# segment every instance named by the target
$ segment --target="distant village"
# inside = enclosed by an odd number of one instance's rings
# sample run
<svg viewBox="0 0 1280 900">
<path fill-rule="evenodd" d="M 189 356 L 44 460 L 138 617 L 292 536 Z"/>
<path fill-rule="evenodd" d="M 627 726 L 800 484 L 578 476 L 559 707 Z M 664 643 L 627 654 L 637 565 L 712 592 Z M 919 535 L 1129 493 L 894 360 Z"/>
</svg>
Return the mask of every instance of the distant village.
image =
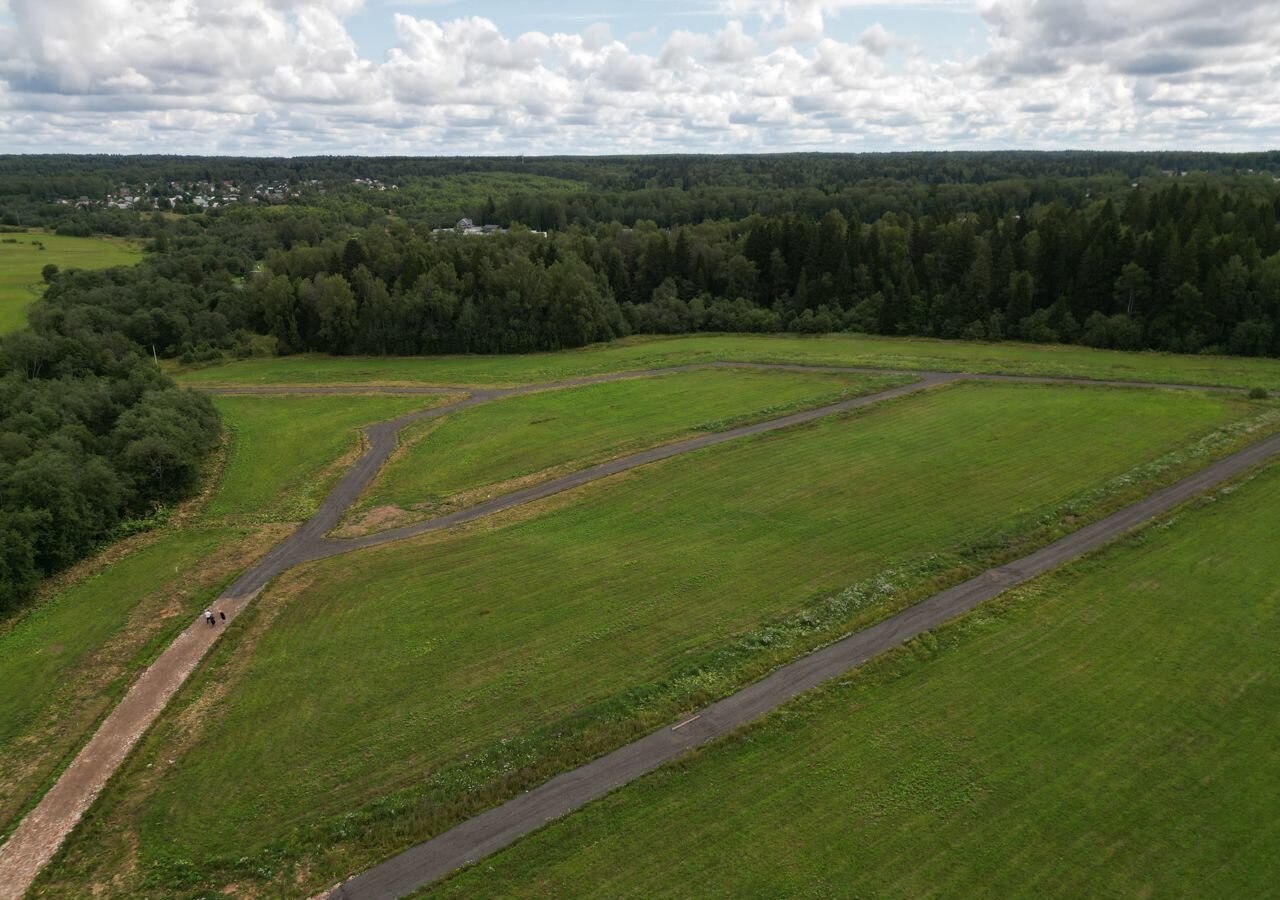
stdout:
<svg viewBox="0 0 1280 900">
<path fill-rule="evenodd" d="M 102 198 L 81 197 L 56 199 L 57 204 L 79 208 L 162 210 L 217 209 L 242 203 L 261 204 L 279 204 L 300 197 L 305 193 L 326 193 L 326 185 L 317 178 L 299 182 L 285 180 L 252 184 L 230 180 L 151 183 L 136 185 L 122 184 Z M 370 178 L 354 178 L 352 184 L 373 191 L 393 191 L 398 189 L 397 185 Z"/>
</svg>

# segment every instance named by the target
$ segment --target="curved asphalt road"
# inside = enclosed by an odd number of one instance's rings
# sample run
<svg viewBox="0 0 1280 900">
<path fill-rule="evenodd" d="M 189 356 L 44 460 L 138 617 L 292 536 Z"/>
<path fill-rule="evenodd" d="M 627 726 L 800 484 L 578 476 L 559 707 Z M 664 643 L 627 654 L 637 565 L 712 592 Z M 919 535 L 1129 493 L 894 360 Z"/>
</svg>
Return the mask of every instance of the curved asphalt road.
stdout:
<svg viewBox="0 0 1280 900">
<path fill-rule="evenodd" d="M 748 363 L 703 363 L 629 372 L 618 372 L 513 388 L 464 388 L 448 386 L 305 386 L 213 388 L 211 394 L 435 394 L 466 391 L 466 398 L 365 428 L 370 446 L 343 476 L 312 517 L 237 579 L 212 607 L 232 621 L 271 579 L 303 562 L 402 539 L 469 521 L 636 467 L 723 442 L 793 426 L 957 380 L 992 380 L 1240 392 L 1229 388 L 1057 378 Z M 396 432 L 409 423 L 436 417 L 502 397 L 715 367 L 834 373 L 912 375 L 919 381 L 772 420 L 652 448 L 515 492 L 439 518 L 349 541 L 325 538 L 396 448 Z M 965 606 L 946 592 L 864 632 L 801 660 L 712 707 L 678 732 L 660 732 L 552 781 L 348 882 L 337 897 L 389 897 L 434 879 L 455 866 L 496 849 L 545 821 L 653 768 L 687 748 L 705 742 L 829 677 L 826 671 L 842 671 L 867 657 L 830 659 L 833 651 L 923 608 L 943 611 L 924 615 L 915 630 L 894 631 L 888 644 L 871 643 L 870 655 L 906 639 L 991 595 L 985 594 Z M 134 683 L 52 787 L 0 848 L 0 900 L 20 898 L 143 734 L 223 631 L 197 621 L 187 628 Z M 1187 496 L 1244 468 L 1249 452 L 1275 453 L 1274 438 L 1220 462 L 1201 473 L 1212 480 L 1188 490 Z M 1034 556 L 984 577 L 996 593 L 1013 582 L 1000 581 Z M 1147 499 L 1151 500 L 1194 482 L 1197 475 Z M 1121 524 L 1096 543 L 1130 526 Z"/>
</svg>

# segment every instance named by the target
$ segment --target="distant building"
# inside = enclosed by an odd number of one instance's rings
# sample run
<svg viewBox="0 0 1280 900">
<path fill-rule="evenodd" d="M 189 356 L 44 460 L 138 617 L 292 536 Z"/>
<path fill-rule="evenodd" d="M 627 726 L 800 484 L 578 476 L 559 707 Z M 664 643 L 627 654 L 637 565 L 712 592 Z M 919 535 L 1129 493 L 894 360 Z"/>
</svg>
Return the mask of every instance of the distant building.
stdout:
<svg viewBox="0 0 1280 900">
<path fill-rule="evenodd" d="M 450 234 L 470 236 L 487 236 L 499 234 L 506 234 L 508 230 L 498 225 L 488 224 L 479 227 L 469 218 L 464 217 L 457 222 L 453 228 L 432 228 L 432 233 L 437 236 Z"/>
</svg>

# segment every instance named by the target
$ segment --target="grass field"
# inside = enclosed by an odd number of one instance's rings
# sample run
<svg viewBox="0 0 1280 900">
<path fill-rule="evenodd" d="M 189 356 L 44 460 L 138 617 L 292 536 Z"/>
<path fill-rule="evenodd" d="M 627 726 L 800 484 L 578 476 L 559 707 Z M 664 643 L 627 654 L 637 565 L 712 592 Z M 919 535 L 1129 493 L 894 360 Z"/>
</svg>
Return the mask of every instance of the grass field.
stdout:
<svg viewBox="0 0 1280 900">
<path fill-rule="evenodd" d="M 26 307 L 37 298 L 43 288 L 42 271 L 44 266 L 52 263 L 63 269 L 79 268 L 92 269 L 134 264 L 141 259 L 141 251 L 134 245 L 118 239 L 65 237 L 40 233 L 0 234 L 0 334 L 12 332 L 26 326 Z"/>
<path fill-rule="evenodd" d="M 355 397 L 225 397 L 216 400 L 232 439 L 227 465 L 206 507 L 187 522 L 165 527 L 151 544 L 134 549 L 120 548 L 118 559 L 8 623 L 0 623 L 0 789 L 0 834 L 61 764 L 134 676 L 252 557 L 284 534 L 279 528 L 262 530 L 261 525 L 304 518 L 324 491 L 324 472 L 356 446 L 356 427 L 432 405 L 434 397 Z"/>
<path fill-rule="evenodd" d="M 181 380 L 191 384 L 440 383 L 511 384 L 540 382 L 587 374 L 708 361 L 779 362 L 1015 374 L 1030 374 L 1280 389 L 1280 360 L 1107 351 L 1076 346 L 1005 343 L 980 343 L 840 334 L 814 337 L 729 335 L 627 340 L 563 353 L 516 356 L 450 356 L 422 358 L 344 358 L 305 356 L 249 360 L 176 373 Z"/>
<path fill-rule="evenodd" d="M 246 536 L 229 529 L 201 528 L 171 532 L 47 600 L 21 618 L 0 628 L 0 773 L 0 834 L 16 823 L 15 817 L 43 787 L 120 695 L 127 683 L 234 573 L 220 558 L 228 544 L 245 541 Z"/>
<path fill-rule="evenodd" d="M 1255 409 L 1238 401 L 1196 394 L 985 384 L 962 386 L 872 407 L 854 416 L 688 455 L 548 502 L 500 522 L 326 561 L 286 577 L 233 627 L 246 648 L 224 641 L 181 705 L 167 713 L 43 883 L 56 896 L 138 865 L 122 890 L 135 894 L 276 877 L 295 894 L 367 864 L 492 801 L 663 721 L 840 632 L 879 618 L 917 593 L 1019 548 L 1016 536 L 1043 538 L 1064 520 L 1108 505 L 1098 486 Z M 1136 475 L 1111 482 L 1113 504 L 1151 487 Z M 298 884 L 287 862 L 304 857 L 309 869 Z"/>
<path fill-rule="evenodd" d="M 358 428 L 439 404 L 441 398 L 429 396 L 220 396 L 214 401 L 232 437 L 232 447 L 222 484 L 206 509 L 206 518 L 248 522 L 295 521 L 309 517 L 343 467 L 334 464 L 356 448 Z"/>
<path fill-rule="evenodd" d="M 405 429 L 403 453 L 390 462 L 362 499 L 358 509 L 391 506 L 417 509 L 419 517 L 433 511 L 458 494 L 551 470 L 582 468 L 594 462 L 697 433 L 718 430 L 886 388 L 906 379 L 719 370 L 703 370 L 513 397 L 455 413 L 444 419 L 425 422 Z"/>
<path fill-rule="evenodd" d="M 1273 467 L 1229 495 L 1176 516 L 1175 520 L 1038 581 L 913 645 L 779 710 L 760 725 L 622 790 L 530 838 L 423 897 L 931 896 L 1054 897 L 1273 897 L 1280 882 L 1280 760 L 1274 744 L 1280 729 L 1280 680 L 1276 676 L 1276 647 L 1280 645 L 1280 576 L 1274 564 L 1275 535 L 1280 532 L 1280 467 Z"/>
</svg>

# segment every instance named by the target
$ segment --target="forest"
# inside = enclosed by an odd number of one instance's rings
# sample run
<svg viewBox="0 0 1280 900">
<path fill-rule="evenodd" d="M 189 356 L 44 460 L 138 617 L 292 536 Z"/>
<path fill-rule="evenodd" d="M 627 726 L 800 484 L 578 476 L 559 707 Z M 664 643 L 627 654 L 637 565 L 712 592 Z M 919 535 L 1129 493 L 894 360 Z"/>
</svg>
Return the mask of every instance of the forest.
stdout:
<svg viewBox="0 0 1280 900">
<path fill-rule="evenodd" d="M 208 402 L 179 390 L 154 366 L 154 356 L 195 364 L 235 357 L 313 352 L 351 354 L 511 353 L 568 348 L 633 334 L 721 331 L 855 332 L 1088 344 L 1097 347 L 1280 356 L 1280 154 L 1125 154 L 1081 152 L 506 159 L 207 159 L 168 157 L 0 157 L 0 229 L 131 235 L 146 241 L 145 261 L 132 268 L 51 272 L 45 297 L 31 308 L 29 329 L 0 342 L 0 609 L 25 602 L 38 582 L 192 491 L 219 429 Z M 498 229 L 481 237 L 449 229 L 462 216 Z M 136 198 L 129 209 L 105 202 L 117 194 Z"/>
<path fill-rule="evenodd" d="M 44 577 L 74 564 L 104 542 L 149 526 L 165 507 L 186 496 L 198 485 L 204 459 L 219 440 L 219 423 L 207 397 L 177 388 L 134 343 L 118 333 L 43 334 L 25 330 L 0 341 L 0 616 L 29 600 Z"/>
<path fill-rule="evenodd" d="M 343 216 L 340 196 L 323 198 L 324 204 L 250 208 L 148 223 L 153 253 L 140 268 L 59 275 L 33 316 L 38 331 L 118 331 L 161 355 L 194 362 L 234 355 L 315 351 L 339 354 L 502 353 L 560 349 L 631 334 L 701 331 L 861 332 L 991 340 L 1083 343 L 1099 347 L 1261 355 L 1280 354 L 1280 190 L 1270 180 L 1234 186 L 1167 179 L 1126 189 L 1119 197 L 1035 200 L 1044 187 L 972 186 L 964 212 L 884 212 L 867 222 L 854 202 L 822 213 L 754 214 L 665 227 L 646 219 L 573 224 L 538 235 L 508 211 L 539 202 L 537 197 L 511 196 L 486 217 L 511 229 L 482 237 L 432 233 L 391 214 Z M 934 186 L 924 209 L 941 208 L 943 188 Z"/>
</svg>

